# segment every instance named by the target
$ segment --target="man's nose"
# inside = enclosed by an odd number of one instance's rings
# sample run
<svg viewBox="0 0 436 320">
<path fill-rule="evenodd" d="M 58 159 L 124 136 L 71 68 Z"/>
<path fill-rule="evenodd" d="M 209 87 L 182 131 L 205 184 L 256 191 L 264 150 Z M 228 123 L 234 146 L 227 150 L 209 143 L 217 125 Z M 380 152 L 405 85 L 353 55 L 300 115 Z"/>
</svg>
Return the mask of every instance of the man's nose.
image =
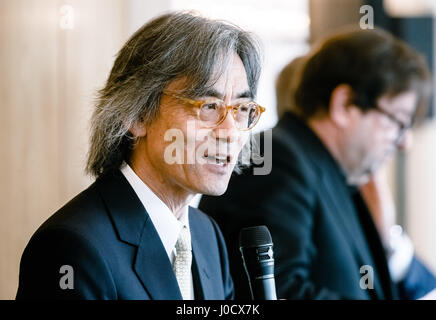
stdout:
<svg viewBox="0 0 436 320">
<path fill-rule="evenodd" d="M 412 147 L 413 141 L 413 134 L 411 130 L 409 129 L 404 133 L 398 142 L 398 149 L 403 151 L 407 151 Z"/>
<path fill-rule="evenodd" d="M 239 130 L 237 129 L 235 121 L 231 113 L 232 112 L 230 109 L 222 123 L 213 130 L 214 132 L 215 138 L 218 140 L 224 140 L 229 143 L 234 141 L 237 137 Z"/>
</svg>

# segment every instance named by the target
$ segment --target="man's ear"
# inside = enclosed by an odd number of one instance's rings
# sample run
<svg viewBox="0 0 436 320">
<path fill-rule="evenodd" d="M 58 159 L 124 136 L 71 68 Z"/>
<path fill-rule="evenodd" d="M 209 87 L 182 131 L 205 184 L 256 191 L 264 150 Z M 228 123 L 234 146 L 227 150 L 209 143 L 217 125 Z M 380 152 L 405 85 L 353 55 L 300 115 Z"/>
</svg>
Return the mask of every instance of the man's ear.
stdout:
<svg viewBox="0 0 436 320">
<path fill-rule="evenodd" d="M 352 109 L 348 108 L 350 107 L 353 96 L 353 90 L 349 85 L 345 84 L 340 84 L 332 91 L 330 99 L 329 114 L 332 120 L 338 127 L 342 128 L 347 126 L 351 120 L 351 113 Z"/>
<path fill-rule="evenodd" d="M 146 126 L 144 122 L 142 121 L 140 122 L 136 122 L 133 124 L 131 126 L 129 130 L 130 133 L 136 138 L 141 138 L 146 136 Z"/>
</svg>

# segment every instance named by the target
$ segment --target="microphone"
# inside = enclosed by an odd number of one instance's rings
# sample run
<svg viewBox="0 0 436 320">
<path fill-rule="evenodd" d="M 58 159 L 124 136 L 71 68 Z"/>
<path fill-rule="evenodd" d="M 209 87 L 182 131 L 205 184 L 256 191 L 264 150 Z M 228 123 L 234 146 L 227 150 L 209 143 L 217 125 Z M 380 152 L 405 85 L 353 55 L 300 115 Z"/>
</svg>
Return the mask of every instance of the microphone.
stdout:
<svg viewBox="0 0 436 320">
<path fill-rule="evenodd" d="M 239 244 L 245 270 L 248 276 L 252 300 L 277 300 L 274 273 L 273 244 L 271 234 L 266 226 L 258 226 L 241 229 L 239 237 Z"/>
</svg>

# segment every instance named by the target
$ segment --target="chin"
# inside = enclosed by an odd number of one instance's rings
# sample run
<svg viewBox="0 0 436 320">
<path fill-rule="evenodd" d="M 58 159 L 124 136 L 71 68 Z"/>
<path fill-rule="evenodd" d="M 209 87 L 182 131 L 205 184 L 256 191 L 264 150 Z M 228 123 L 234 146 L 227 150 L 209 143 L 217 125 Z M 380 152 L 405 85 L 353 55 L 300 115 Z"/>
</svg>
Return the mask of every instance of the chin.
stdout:
<svg viewBox="0 0 436 320">
<path fill-rule="evenodd" d="M 382 166 L 386 161 L 386 154 L 385 157 L 381 157 L 377 158 L 373 157 L 372 158 L 368 158 L 353 172 L 347 177 L 347 184 L 354 186 L 360 186 L 366 184 L 371 178 Z"/>
<path fill-rule="evenodd" d="M 356 173 L 348 176 L 347 179 L 347 184 L 353 186 L 360 186 L 366 184 L 369 180 L 371 175 L 371 171 L 370 170 L 366 170 L 365 172 Z"/>
<path fill-rule="evenodd" d="M 220 196 L 224 194 L 226 190 L 226 189 L 222 191 L 215 191 L 217 190 L 211 191 L 210 191 L 203 193 L 203 195 L 214 196 Z"/>
<path fill-rule="evenodd" d="M 204 171 L 199 174 L 198 173 L 197 177 L 201 177 L 199 182 L 197 179 L 196 187 L 196 191 L 201 194 L 215 196 L 219 196 L 225 193 L 228 187 L 229 182 L 231 177 L 231 170 L 223 174 L 218 174 L 208 171 Z"/>
<path fill-rule="evenodd" d="M 220 186 L 216 185 L 212 186 L 206 186 L 199 192 L 204 195 L 219 196 L 223 195 L 226 192 L 227 188 L 227 184 L 224 186 Z"/>
<path fill-rule="evenodd" d="M 362 186 L 369 182 L 370 178 L 370 175 L 368 174 L 364 175 L 363 175 L 358 178 L 356 178 L 353 185 L 356 186 Z"/>
<path fill-rule="evenodd" d="M 225 193 L 227 189 L 229 179 L 214 179 L 216 180 L 211 180 L 205 181 L 197 191 L 197 192 L 202 194 L 204 195 L 219 196 Z"/>
</svg>

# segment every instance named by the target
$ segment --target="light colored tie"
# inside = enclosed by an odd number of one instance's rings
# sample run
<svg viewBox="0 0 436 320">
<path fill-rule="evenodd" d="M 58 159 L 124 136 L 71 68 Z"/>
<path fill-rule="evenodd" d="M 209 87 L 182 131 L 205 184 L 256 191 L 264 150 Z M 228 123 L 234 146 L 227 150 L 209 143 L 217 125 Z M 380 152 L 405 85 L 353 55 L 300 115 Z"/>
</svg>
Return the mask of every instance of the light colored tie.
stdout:
<svg viewBox="0 0 436 320">
<path fill-rule="evenodd" d="M 190 233 L 187 227 L 183 226 L 181 229 L 178 239 L 175 246 L 176 250 L 176 254 L 175 259 L 173 264 L 173 268 L 181 293 L 184 300 L 191 300 L 191 267 L 192 261 L 191 240 Z"/>
</svg>

